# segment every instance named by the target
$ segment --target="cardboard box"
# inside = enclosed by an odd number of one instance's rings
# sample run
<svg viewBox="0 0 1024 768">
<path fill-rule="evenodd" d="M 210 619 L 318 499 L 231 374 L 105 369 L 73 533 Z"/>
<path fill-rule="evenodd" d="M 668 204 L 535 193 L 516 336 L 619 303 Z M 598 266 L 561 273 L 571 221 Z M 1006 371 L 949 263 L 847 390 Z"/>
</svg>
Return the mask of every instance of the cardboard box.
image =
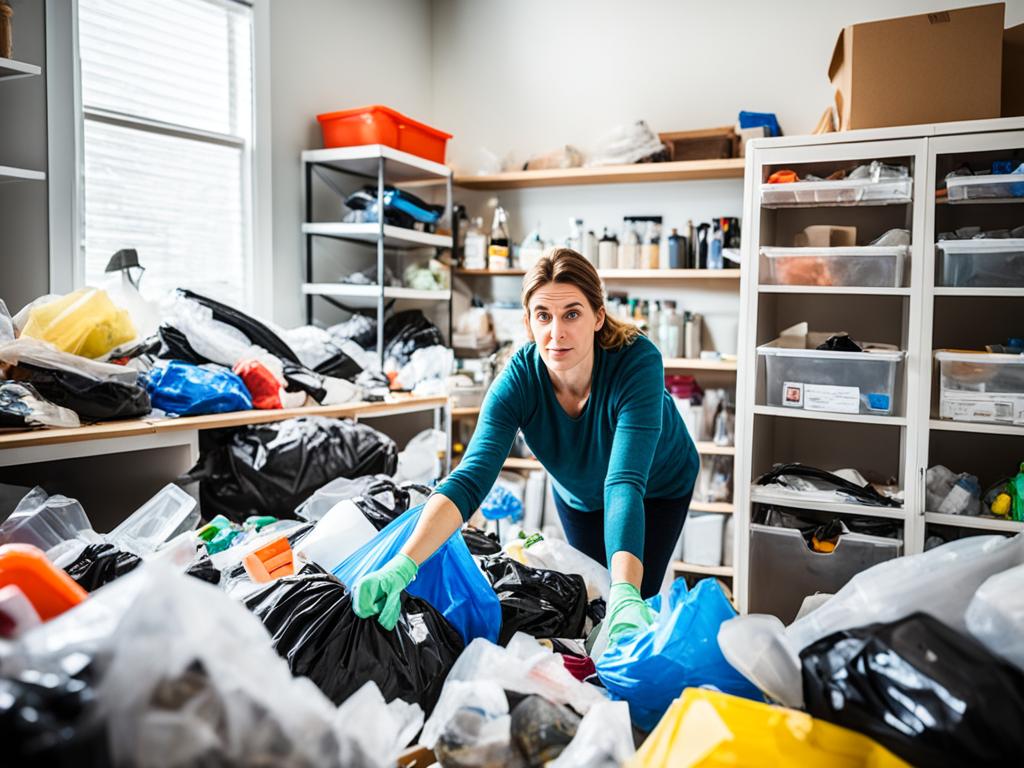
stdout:
<svg viewBox="0 0 1024 768">
<path fill-rule="evenodd" d="M 991 118 L 1000 117 L 1004 5 L 1000 3 L 847 26 L 838 37 L 829 68 L 829 76 L 834 88 L 839 130 L 844 130 Z"/>
<path fill-rule="evenodd" d="M 1024 23 L 1004 30 L 1003 47 L 1002 86 L 1002 116 L 1024 116 Z"/>
<path fill-rule="evenodd" d="M 670 161 L 680 161 L 733 158 L 738 156 L 738 138 L 732 126 L 677 132 L 659 133 L 659 138 L 669 149 Z"/>
<path fill-rule="evenodd" d="M 853 226 L 823 225 L 811 225 L 795 235 L 793 243 L 794 247 L 851 247 L 856 246 L 857 228 Z"/>
</svg>

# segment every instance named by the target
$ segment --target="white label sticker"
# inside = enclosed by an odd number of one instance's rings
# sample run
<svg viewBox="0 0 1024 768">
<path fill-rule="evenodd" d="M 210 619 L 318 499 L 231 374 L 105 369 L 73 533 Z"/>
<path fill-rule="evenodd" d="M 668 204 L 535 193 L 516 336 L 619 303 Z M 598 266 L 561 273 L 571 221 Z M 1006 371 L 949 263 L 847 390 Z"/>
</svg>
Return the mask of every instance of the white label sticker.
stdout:
<svg viewBox="0 0 1024 768">
<path fill-rule="evenodd" d="M 943 392 L 940 402 L 940 418 L 959 421 L 988 422 L 1008 424 L 1024 424 L 1024 395 L 999 393 L 959 392 L 947 390 Z"/>
<path fill-rule="evenodd" d="M 860 409 L 860 391 L 858 387 L 849 387 L 830 385 L 804 384 L 804 406 L 805 410 L 835 412 L 857 414 Z"/>
</svg>

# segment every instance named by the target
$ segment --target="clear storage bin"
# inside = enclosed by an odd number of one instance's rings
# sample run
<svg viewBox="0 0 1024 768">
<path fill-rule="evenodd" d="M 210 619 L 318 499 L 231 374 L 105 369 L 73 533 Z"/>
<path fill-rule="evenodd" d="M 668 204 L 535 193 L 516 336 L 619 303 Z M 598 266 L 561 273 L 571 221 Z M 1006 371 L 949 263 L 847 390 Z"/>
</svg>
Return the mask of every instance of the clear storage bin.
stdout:
<svg viewBox="0 0 1024 768">
<path fill-rule="evenodd" d="M 940 365 L 940 418 L 949 420 L 1024 425 L 1024 355 L 939 350 L 934 353 Z"/>
<path fill-rule="evenodd" d="M 684 526 L 682 548 L 682 559 L 689 564 L 707 566 L 722 566 L 725 515 L 716 513 L 688 515 Z"/>
<path fill-rule="evenodd" d="M 768 264 L 764 284 L 780 285 L 856 286 L 865 287 L 902 287 L 904 263 L 909 253 L 909 246 L 859 246 L 855 247 L 762 247 L 761 252 Z"/>
<path fill-rule="evenodd" d="M 810 550 L 799 530 L 751 523 L 749 561 L 749 612 L 774 614 L 787 624 L 794 620 L 805 597 L 818 593 L 834 594 L 858 573 L 880 563 L 901 556 L 902 540 L 855 533 L 842 534 L 832 553 L 821 553 Z"/>
<path fill-rule="evenodd" d="M 935 243 L 940 255 L 941 272 L 940 285 L 954 287 L 1024 287 L 1024 239 L 1019 238 L 948 240 Z"/>
<path fill-rule="evenodd" d="M 1024 197 L 1024 174 L 994 174 L 990 175 L 952 177 L 946 180 L 948 199 L 951 203 L 982 199 L 996 199 L 1018 197 Z"/>
<path fill-rule="evenodd" d="M 478 384 L 480 385 L 452 387 L 449 393 L 452 407 L 461 408 L 481 407 L 487 388 L 484 384 Z"/>
<path fill-rule="evenodd" d="M 768 406 L 780 406 L 815 411 L 893 415 L 897 369 L 904 356 L 904 351 L 863 343 L 864 352 L 829 351 L 814 349 L 830 336 L 826 333 L 807 334 L 807 348 L 788 346 L 783 338 L 757 348 L 758 355 L 764 358 L 766 373 L 766 398 Z"/>
<path fill-rule="evenodd" d="M 912 201 L 913 177 L 887 178 L 874 181 L 870 178 L 814 181 L 802 181 L 778 184 L 761 184 L 761 203 L 763 207 L 770 208 L 812 206 L 841 206 L 903 204 Z"/>
</svg>

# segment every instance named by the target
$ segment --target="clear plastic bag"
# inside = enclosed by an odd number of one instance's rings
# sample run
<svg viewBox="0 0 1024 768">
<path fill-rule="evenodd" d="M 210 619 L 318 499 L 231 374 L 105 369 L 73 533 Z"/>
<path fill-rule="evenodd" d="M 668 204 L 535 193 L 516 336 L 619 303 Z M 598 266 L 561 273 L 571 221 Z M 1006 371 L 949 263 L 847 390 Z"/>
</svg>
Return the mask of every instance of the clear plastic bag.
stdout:
<svg viewBox="0 0 1024 768">
<path fill-rule="evenodd" d="M 1024 564 L 1007 570 L 988 578 L 977 591 L 968 606 L 965 618 L 967 630 L 992 651 L 1024 670 Z"/>
<path fill-rule="evenodd" d="M 607 601 L 610 588 L 610 575 L 608 569 L 562 540 L 542 538 L 533 541 L 531 537 L 525 540 L 517 540 L 504 547 L 510 556 L 531 567 L 553 570 L 568 574 L 579 574 L 586 582 L 589 600 L 601 598 Z"/>
<path fill-rule="evenodd" d="M 391 479 L 384 475 L 367 475 L 362 477 L 352 478 L 340 477 L 330 481 L 318 489 L 295 509 L 295 517 L 313 522 L 318 521 L 339 503 L 362 495 L 370 486 L 381 478 Z"/>
<path fill-rule="evenodd" d="M 195 529 L 200 519 L 200 511 L 195 499 L 175 484 L 168 484 L 105 537 L 108 541 L 121 549 L 143 556 L 150 554 L 180 534 Z"/>
<path fill-rule="evenodd" d="M 47 342 L 23 336 L 13 341 L 0 345 L 0 361 L 16 365 L 24 363 L 47 369 L 70 372 L 97 381 L 114 381 L 126 384 L 135 384 L 138 376 L 137 371 L 122 366 L 90 360 L 81 356 L 61 351 Z"/>
<path fill-rule="evenodd" d="M 49 554 L 56 547 L 70 541 L 80 541 L 86 544 L 103 544 L 103 538 L 94 531 L 80 503 L 73 499 L 57 494 L 50 496 L 40 487 L 36 486 L 24 497 L 9 517 L 0 527 L 0 544 L 17 543 L 30 544 Z"/>
<path fill-rule="evenodd" d="M 185 335 L 189 344 L 196 353 L 209 360 L 231 368 L 237 361 L 259 355 L 261 350 L 251 344 L 248 337 L 239 330 L 227 324 L 214 320 L 212 310 L 196 301 L 173 291 L 166 297 L 161 306 L 161 315 L 164 324 L 172 326 Z"/>
<path fill-rule="evenodd" d="M 428 429 L 417 434 L 408 442 L 404 450 L 399 453 L 398 460 L 398 466 L 394 476 L 396 482 L 412 482 L 428 484 L 435 480 L 439 468 L 438 463 L 438 452 L 446 450 L 447 436 L 442 430 Z"/>
<path fill-rule="evenodd" d="M 606 701 L 596 704 L 583 718 L 572 741 L 556 759 L 547 764 L 547 768 L 616 768 L 624 764 L 635 752 L 628 706 L 625 702 Z"/>
</svg>

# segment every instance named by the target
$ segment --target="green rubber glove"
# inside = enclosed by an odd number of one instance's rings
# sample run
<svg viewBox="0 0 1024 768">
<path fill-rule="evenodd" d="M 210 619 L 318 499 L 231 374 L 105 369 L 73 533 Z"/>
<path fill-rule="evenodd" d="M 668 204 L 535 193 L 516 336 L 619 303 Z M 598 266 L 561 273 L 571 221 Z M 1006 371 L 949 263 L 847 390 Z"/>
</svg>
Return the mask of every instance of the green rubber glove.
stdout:
<svg viewBox="0 0 1024 768">
<path fill-rule="evenodd" d="M 654 621 L 655 615 L 642 598 L 638 589 L 628 582 L 621 582 L 610 585 L 609 603 L 607 615 L 605 620 L 608 624 L 608 639 L 609 645 L 619 637 L 632 631 L 650 626 Z"/>
<path fill-rule="evenodd" d="M 364 619 L 379 614 L 379 623 L 388 631 L 393 630 L 399 618 L 401 606 L 401 594 L 415 578 L 419 568 L 414 561 L 400 552 L 380 568 L 359 578 L 353 588 L 353 609 L 357 616 Z"/>
</svg>

